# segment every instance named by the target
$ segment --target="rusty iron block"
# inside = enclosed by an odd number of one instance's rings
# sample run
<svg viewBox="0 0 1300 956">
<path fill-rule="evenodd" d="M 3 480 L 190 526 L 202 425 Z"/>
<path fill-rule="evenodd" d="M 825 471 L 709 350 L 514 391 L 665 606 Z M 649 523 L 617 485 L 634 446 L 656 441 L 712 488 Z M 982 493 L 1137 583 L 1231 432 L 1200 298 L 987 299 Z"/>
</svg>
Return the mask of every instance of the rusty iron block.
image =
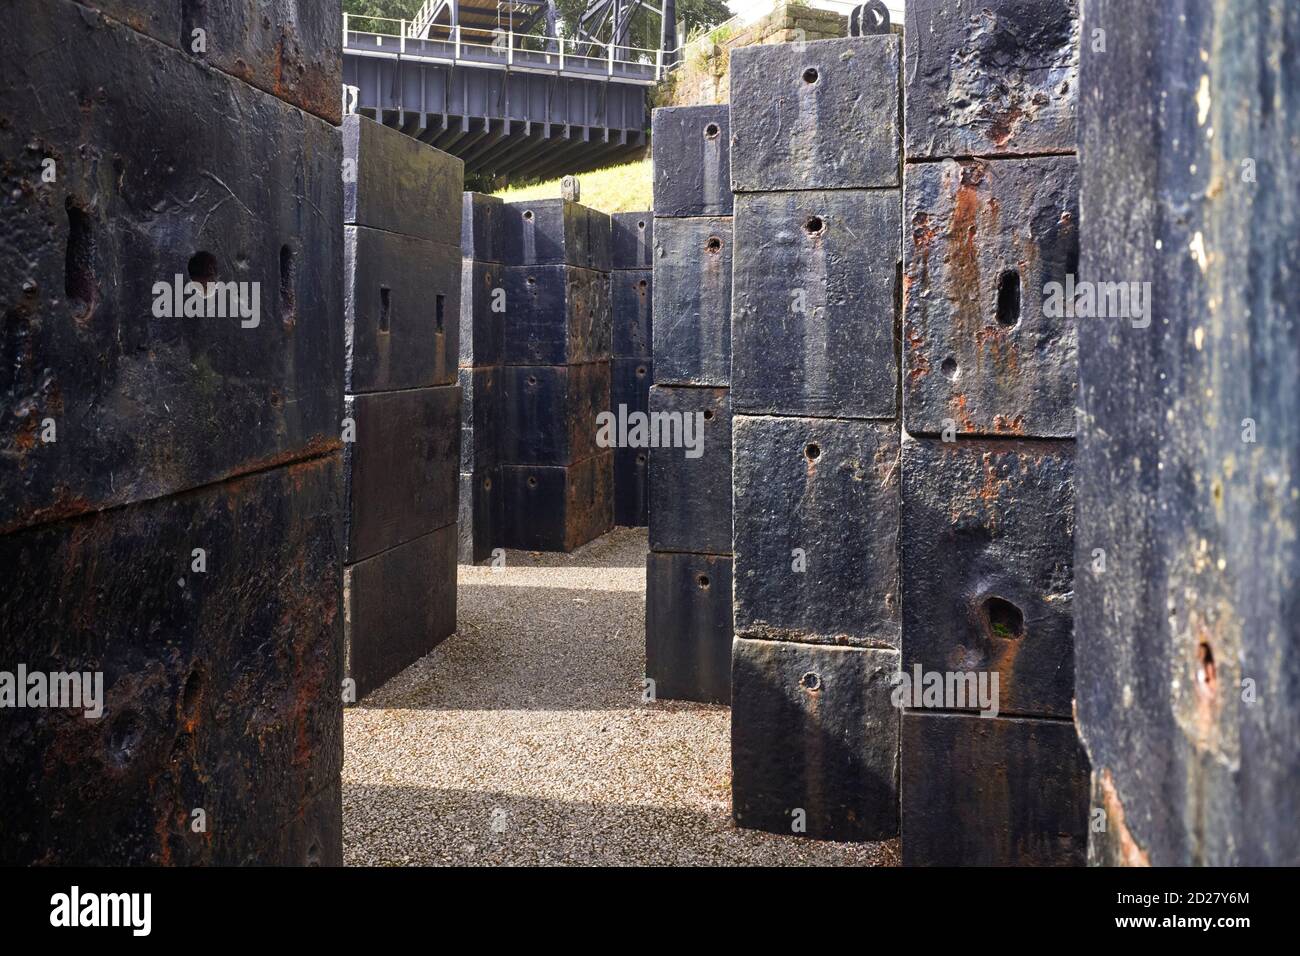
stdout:
<svg viewBox="0 0 1300 956">
<path fill-rule="evenodd" d="M 734 426 L 734 478 L 735 628 L 739 638 L 898 648 L 900 626 L 897 548 L 899 537 L 899 441 L 896 423 L 737 415 Z"/>
<path fill-rule="evenodd" d="M 909 159 L 1071 151 L 1075 149 L 1079 54 L 1079 0 L 908 0 L 905 12 L 906 108 L 906 154 Z"/>
<path fill-rule="evenodd" d="M 611 272 L 612 334 L 613 356 L 618 357 L 649 359 L 652 353 L 653 269 L 629 270 Z"/>
<path fill-rule="evenodd" d="M 730 180 L 730 110 L 727 104 L 657 108 L 652 112 L 653 210 L 656 217 L 714 217 L 731 215 L 733 202 Z"/>
<path fill-rule="evenodd" d="M 505 365 L 561 365 L 606 360 L 611 356 L 613 331 L 609 273 L 562 265 L 507 267 L 502 271 L 505 311 L 500 317 L 503 324 L 503 360 Z"/>
<path fill-rule="evenodd" d="M 649 449 L 649 541 L 651 550 L 720 554 L 731 553 L 732 416 L 728 389 L 654 386 L 650 391 Z"/>
<path fill-rule="evenodd" d="M 399 131 L 355 114 L 343 119 L 344 167 L 344 222 L 414 237 L 454 245 L 462 235 L 464 169 L 460 159 L 433 148 Z"/>
<path fill-rule="evenodd" d="M 654 280 L 652 290 L 652 313 L 659 318 L 652 328 L 652 353 L 655 359 L 656 384 L 726 386 L 730 384 L 731 364 L 732 242 L 733 223 L 730 217 L 708 218 L 662 219 L 656 224 Z"/>
<path fill-rule="evenodd" d="M 344 568 L 344 675 L 354 681 L 358 701 L 426 654 L 456 630 L 457 525 L 453 523 Z"/>
<path fill-rule="evenodd" d="M 355 426 L 355 440 L 344 444 L 344 525 L 346 561 L 351 564 L 457 521 L 457 481 L 460 446 L 460 386 L 455 385 L 346 397 L 344 414 Z"/>
<path fill-rule="evenodd" d="M 1064 297 L 1079 266 L 1078 162 L 1073 156 L 1029 159 L 927 163 L 907 167 L 905 215 L 909 233 L 904 242 L 904 417 L 909 432 L 924 434 L 1072 437 L 1077 385 L 1077 320 L 1064 314 Z M 1049 294 L 1049 283 L 1059 284 L 1061 299 Z"/>
<path fill-rule="evenodd" d="M 503 465 L 501 469 L 503 492 L 503 543 L 505 547 L 525 550 L 569 552 L 613 528 L 613 476 L 612 453 L 604 452 L 594 457 L 568 466 Z"/>
<path fill-rule="evenodd" d="M 469 191 L 463 193 L 461 241 L 461 252 L 464 257 L 485 262 L 502 263 L 506 262 L 506 223 L 508 211 L 503 200 L 498 197 Z"/>
<path fill-rule="evenodd" d="M 615 448 L 614 453 L 614 522 L 616 526 L 633 527 L 644 527 L 648 526 L 649 502 L 649 457 L 647 449 L 635 448 Z"/>
<path fill-rule="evenodd" d="M 1020 718 L 985 718 L 973 715 L 907 712 L 902 717 L 901 832 L 904 865 L 969 866 L 1076 866 L 1084 864 L 1088 818 L 1088 761 L 1071 722 Z"/>
<path fill-rule="evenodd" d="M 337 815 L 318 821 L 316 795 L 338 783 L 342 760 L 341 566 L 338 487 L 341 463 L 336 453 L 162 498 L 0 536 L 0 557 L 7 578 L 0 592 L 0 672 L 102 674 L 102 715 L 87 719 L 86 709 L 7 708 L 0 724 L 0 806 L 4 807 L 0 859 L 6 865 L 178 865 L 299 864 L 313 856 L 310 843 L 284 831 L 302 821 L 315 828 L 315 858 L 325 863 L 341 857 L 342 837 Z M 207 832 L 193 833 L 194 809 L 206 811 Z"/>
<path fill-rule="evenodd" d="M 215 3 L 192 0 L 160 3 L 156 0 L 77 0 L 77 4 L 44 0 L 30 4 L 36 15 L 84 25 L 84 29 L 99 29 L 102 22 L 78 7 L 94 9 L 205 65 L 226 73 L 337 126 L 341 121 L 342 47 L 342 8 L 340 0 L 225 0 Z M 27 22 L 28 17 L 14 10 L 15 22 Z"/>
<path fill-rule="evenodd" d="M 597 445 L 598 416 L 609 409 L 611 392 L 610 363 L 606 361 L 566 366 L 508 366 L 502 369 L 501 381 L 500 460 L 508 464 L 567 465 L 589 458 L 601 450 Z"/>
<path fill-rule="evenodd" d="M 459 369 L 461 393 L 461 445 L 460 466 L 463 473 L 496 466 L 500 460 L 500 430 L 502 422 L 502 368 L 494 366 Z"/>
<path fill-rule="evenodd" d="M 901 194 L 896 190 L 838 190 L 748 194 L 737 196 L 732 304 L 732 383 L 736 410 L 744 415 L 769 413 L 854 418 L 896 418 L 898 368 L 895 350 L 900 252 Z"/>
<path fill-rule="evenodd" d="M 458 363 L 461 304 L 462 259 L 458 247 L 363 227 L 344 226 L 345 387 L 349 394 L 451 384 L 455 382 Z"/>
<path fill-rule="evenodd" d="M 473 473 L 460 473 L 458 532 L 459 536 L 458 564 L 475 564 L 490 557 L 494 548 L 501 547 L 502 521 L 502 486 L 499 466 L 483 469 Z"/>
<path fill-rule="evenodd" d="M 743 47 L 731 51 L 731 179 L 734 192 L 883 187 L 898 187 L 901 152 L 899 105 L 899 37 L 883 35 Z"/>
<path fill-rule="evenodd" d="M 684 700 L 729 705 L 731 698 L 732 613 L 731 606 L 732 557 L 707 554 L 651 552 L 647 557 L 646 592 L 646 677 L 654 681 L 654 699 Z"/>
<path fill-rule="evenodd" d="M 811 838 L 845 841 L 884 840 L 899 835 L 899 710 L 891 704 L 892 678 L 898 667 L 897 651 L 742 639 L 736 638 L 732 647 L 731 720 L 733 818 L 737 826 Z"/>
<path fill-rule="evenodd" d="M 504 268 L 497 263 L 462 258 L 459 330 L 459 366 L 465 367 L 500 365 L 503 357 L 506 313 L 504 279 Z"/>
<path fill-rule="evenodd" d="M 924 672 L 997 673 L 999 713 L 1069 718 L 1074 691 L 1074 643 L 1072 635 L 1074 502 L 1073 485 L 1073 442 L 945 442 L 909 439 L 903 441 L 900 561 L 903 601 L 903 667 L 909 673 L 919 664 Z"/>
<path fill-rule="evenodd" d="M 563 198 L 506 203 L 504 219 L 505 239 L 505 262 L 513 266 L 567 265 L 607 272 L 611 269 L 611 227 L 609 215 Z"/>
<path fill-rule="evenodd" d="M 339 132 L 327 123 L 71 3 L 22 3 L 6 8 L 20 28 L 0 35 L 6 80 L 0 92 L 0 182 L 6 202 L 0 241 L 11 254 L 0 256 L 0 405 L 0 453 L 11 463 L 0 471 L 0 532 L 168 494 L 338 448 L 343 377 L 342 241 Z M 196 276 L 190 312 L 185 318 L 183 286 Z M 176 315 L 176 276 L 181 277 L 181 313 Z"/>
<path fill-rule="evenodd" d="M 639 211 L 611 214 L 611 270 L 651 269 L 653 265 L 653 210 Z"/>
<path fill-rule="evenodd" d="M 1105 810 L 1107 829 L 1089 834 L 1091 862 L 1158 866 L 1296 866 L 1300 860 L 1300 549 L 1300 343 L 1296 276 L 1300 276 L 1300 111 L 1280 97 L 1300 87 L 1300 5 L 1288 3 L 1193 7 L 1089 0 L 1085 7 L 1085 44 L 1098 17 L 1145 42 L 1110 46 L 1106 55 L 1084 54 L 1081 79 L 1081 282 L 1146 286 L 1146 316 L 1114 310 L 1079 320 L 1080 396 L 1075 594 L 1077 721 L 1090 756 L 1098 806 Z"/>
</svg>

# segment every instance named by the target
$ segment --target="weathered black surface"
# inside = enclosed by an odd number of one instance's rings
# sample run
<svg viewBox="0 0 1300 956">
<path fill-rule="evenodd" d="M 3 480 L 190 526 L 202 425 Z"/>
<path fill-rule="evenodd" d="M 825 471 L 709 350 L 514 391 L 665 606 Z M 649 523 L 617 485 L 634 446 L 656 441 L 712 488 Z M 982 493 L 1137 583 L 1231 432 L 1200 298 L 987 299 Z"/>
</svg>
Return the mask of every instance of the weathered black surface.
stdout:
<svg viewBox="0 0 1300 956">
<path fill-rule="evenodd" d="M 612 453 L 604 453 L 570 466 L 525 466 L 503 465 L 501 469 L 503 492 L 503 546 L 527 550 L 552 551 L 570 551 L 608 531 L 613 525 L 612 495 L 613 489 Z"/>
<path fill-rule="evenodd" d="M 343 378 L 342 246 L 339 132 L 325 123 L 72 3 L 23 0 L 5 8 L 15 27 L 0 34 L 0 58 L 6 65 L 0 88 L 0 178 L 4 207 L 0 246 L 0 406 L 0 451 L 9 463 L 0 472 L 0 532 L 168 493 L 337 447 Z M 240 318 L 154 318 L 155 283 L 172 281 L 199 251 L 214 256 L 218 281 L 260 282 L 260 316 L 256 327 L 242 327 Z M 57 442 L 41 442 L 47 417 L 57 426 Z M 282 302 L 280 266 L 284 247 L 289 270 Z M 54 159 L 55 182 L 43 182 L 44 160 Z"/>
<path fill-rule="evenodd" d="M 458 564 L 474 564 L 490 557 L 493 549 L 501 546 L 502 510 L 502 488 L 499 466 L 470 474 L 464 472 L 460 476 L 458 530 Z"/>
<path fill-rule="evenodd" d="M 731 50 L 731 181 L 735 192 L 837 188 L 890 187 L 900 185 L 899 37 L 888 35 L 832 39 L 799 44 L 762 44 Z"/>
<path fill-rule="evenodd" d="M 617 447 L 614 451 L 615 525 L 635 527 L 647 526 L 648 521 L 648 493 L 649 453 L 647 448 Z M 612 380 L 610 407 L 617 416 L 620 405 L 625 406 L 628 412 L 649 412 L 649 389 L 653 374 L 653 364 L 649 359 L 615 358 L 611 362 Z"/>
<path fill-rule="evenodd" d="M 561 365 L 595 361 L 609 358 L 612 348 L 612 321 L 609 274 L 588 269 L 561 265 L 508 267 L 503 270 L 501 282 L 505 292 L 505 313 L 500 316 L 504 327 L 503 360 L 506 365 Z"/>
<path fill-rule="evenodd" d="M 647 211 L 616 213 L 611 215 L 611 259 L 610 266 L 613 270 L 636 269 L 651 269 L 653 264 L 653 211 Z"/>
<path fill-rule="evenodd" d="M 462 367 L 496 365 L 502 362 L 506 312 L 506 303 L 504 297 L 504 267 L 492 262 L 462 259 L 459 340 L 459 363 Z"/>
<path fill-rule="evenodd" d="M 616 413 L 620 404 L 625 405 L 629 412 L 638 411 L 647 412 L 649 408 L 649 391 L 653 376 L 653 361 L 642 358 L 616 358 L 611 361 L 612 380 L 610 406 Z"/>
<path fill-rule="evenodd" d="M 732 614 L 731 609 L 732 560 L 729 556 L 651 552 L 647 557 L 646 590 L 646 677 L 655 681 L 655 698 L 724 704 L 731 703 Z"/>
<path fill-rule="evenodd" d="M 1000 713 L 1069 718 L 1074 689 L 1072 624 L 1074 503 L 1072 478 L 1074 442 L 945 442 L 909 439 L 903 442 L 902 475 L 901 577 L 903 600 L 903 668 L 910 673 L 918 662 L 924 671 L 997 672 Z"/>
<path fill-rule="evenodd" d="M 653 274 L 651 269 L 616 271 L 611 273 L 612 331 L 613 355 L 617 357 L 631 357 L 650 358 L 652 350 Z"/>
<path fill-rule="evenodd" d="M 730 218 L 663 219 L 656 224 L 654 281 L 652 291 L 653 314 L 658 318 L 652 328 L 653 354 L 656 364 L 656 384 L 725 386 L 730 383 L 731 357 L 732 222 Z"/>
<path fill-rule="evenodd" d="M 339 458 L 333 455 L 262 472 L 162 500 L 133 505 L 0 537 L 5 584 L 0 590 L 0 671 L 102 671 L 105 705 L 102 717 L 88 720 L 83 712 L 46 708 L 7 709 L 0 727 L 0 862 L 7 864 L 259 864 L 341 863 L 342 843 L 337 786 L 342 761 Z M 189 829 L 195 807 L 206 810 L 208 831 L 198 835 Z M 206 550 L 206 572 L 193 571 L 194 548 Z"/>
<path fill-rule="evenodd" d="M 363 227 L 348 226 L 344 228 L 345 388 L 352 393 L 452 384 L 456 379 L 461 309 L 460 305 L 462 261 L 458 247 L 442 242 L 434 242 Z"/>
<path fill-rule="evenodd" d="M 1088 820 L 1088 763 L 1072 723 L 1067 721 L 995 718 L 950 714 L 906 712 L 902 718 L 901 824 L 904 865 L 972 866 L 1076 866 L 1084 863 Z"/>
<path fill-rule="evenodd" d="M 686 217 L 731 216 L 733 202 L 730 184 L 730 154 L 729 107 L 724 104 L 654 109 L 652 114 L 653 194 L 653 212 L 656 217 Z"/>
<path fill-rule="evenodd" d="M 460 448 L 460 387 L 456 385 L 347 397 L 344 414 L 355 421 L 355 440 L 344 445 L 344 522 L 346 562 L 353 563 L 454 522 L 457 515 L 457 479 Z"/>
<path fill-rule="evenodd" d="M 897 414 L 897 363 L 895 347 L 900 241 L 901 196 L 897 190 L 839 190 L 749 194 L 737 197 L 735 225 L 736 243 L 732 298 L 732 398 L 739 413 L 773 413 L 841 417 L 895 418 Z"/>
<path fill-rule="evenodd" d="M 1182 2 L 1154 4 L 1088 0 L 1082 32 L 1114 24 L 1107 54 L 1084 54 L 1082 74 L 1082 280 L 1149 281 L 1157 308 L 1150 328 L 1111 318 L 1081 321 L 1076 623 L 1077 719 L 1091 758 L 1097 804 L 1106 810 L 1107 831 L 1093 836 L 1092 860 L 1157 865 L 1296 865 L 1300 857 L 1300 612 L 1300 339 L 1297 335 L 1300 263 L 1299 114 L 1287 93 L 1300 88 L 1300 6 L 1289 3 Z M 1114 44 L 1115 29 L 1145 41 Z M 1105 572 L 1095 573 L 1098 550 L 1105 554 Z"/>
<path fill-rule="evenodd" d="M 507 203 L 505 207 L 505 261 L 512 265 L 535 265 L 564 264 L 608 272 L 611 267 L 611 230 L 609 215 L 563 198 Z"/>
<path fill-rule="evenodd" d="M 461 252 L 464 257 L 483 261 L 500 263 L 506 261 L 506 226 L 507 208 L 500 198 L 475 192 L 466 191 L 463 196 L 461 239 Z"/>
<path fill-rule="evenodd" d="M 654 386 L 650 392 L 650 414 L 691 416 L 691 431 L 698 448 L 702 433 L 702 452 L 696 457 L 687 457 L 687 447 L 653 447 L 649 449 L 649 542 L 652 550 L 721 554 L 731 553 L 732 414 L 728 389 Z M 673 434 L 682 436 L 684 420 Z"/>
<path fill-rule="evenodd" d="M 891 703 L 891 675 L 899 668 L 897 651 L 736 639 L 732 648 L 732 731 L 733 817 L 738 826 L 792 834 L 792 810 L 801 809 L 807 814 L 805 836 L 816 839 L 875 840 L 891 838 L 898 834 L 899 797 L 898 790 L 899 712 Z"/>
<path fill-rule="evenodd" d="M 501 390 L 500 461 L 511 464 L 567 465 L 596 455 L 597 415 L 609 409 L 611 389 L 609 362 L 597 362 L 580 365 L 552 367 L 536 366 L 507 366 L 501 370 Z"/>
<path fill-rule="evenodd" d="M 463 162 L 396 130 L 355 114 L 343 118 L 344 157 L 350 161 L 344 181 L 344 222 L 364 226 L 450 244 L 462 233 Z"/>
<path fill-rule="evenodd" d="M 341 114 L 342 53 L 341 44 L 342 9 L 340 0 L 225 0 L 215 3 L 169 0 L 76 0 L 80 6 L 92 8 L 192 57 L 337 125 Z M 47 17 L 92 22 L 89 15 L 66 3 L 46 2 L 29 4 Z M 206 51 L 194 52 L 194 29 L 206 32 Z M 16 32 L 28 19 L 16 11 L 12 20 Z"/>
<path fill-rule="evenodd" d="M 345 611 L 344 644 L 344 674 L 355 681 L 358 701 L 430 651 L 456 629 L 456 570 L 457 528 L 454 523 L 349 566 L 344 571 L 343 598 Z"/>
<path fill-rule="evenodd" d="M 908 157 L 942 157 L 1072 151 L 1075 145 L 1079 29 L 1077 0 L 907 0 L 904 33 L 907 85 L 905 118 Z M 1113 45 L 1116 33 L 1129 34 L 1122 21 L 1106 24 Z"/>
<path fill-rule="evenodd" d="M 908 166 L 906 174 L 906 220 L 909 232 L 904 245 L 904 399 L 906 428 L 913 433 L 938 434 L 950 426 L 957 434 L 1073 437 L 1077 371 L 1077 323 L 1091 320 L 1046 315 L 1044 290 L 1047 283 L 1063 283 L 1078 270 L 1078 161 L 1070 156 L 1031 159 L 929 163 Z"/>
<path fill-rule="evenodd" d="M 502 371 L 500 367 L 489 366 L 458 370 L 461 390 L 461 446 L 460 465 L 462 473 L 495 466 L 500 460 L 500 430 L 502 422 Z"/>
<path fill-rule="evenodd" d="M 898 550 L 899 532 L 899 438 L 896 424 L 819 419 L 736 416 L 734 428 L 734 476 L 735 620 L 737 637 L 896 648 L 899 644 Z"/>
</svg>

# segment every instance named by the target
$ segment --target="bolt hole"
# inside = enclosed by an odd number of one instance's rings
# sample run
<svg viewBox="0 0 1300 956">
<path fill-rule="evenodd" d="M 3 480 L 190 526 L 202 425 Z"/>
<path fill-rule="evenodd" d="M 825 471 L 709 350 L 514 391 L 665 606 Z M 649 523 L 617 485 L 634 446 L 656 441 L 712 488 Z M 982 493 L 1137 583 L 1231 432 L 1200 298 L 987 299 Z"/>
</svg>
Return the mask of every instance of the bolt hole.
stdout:
<svg viewBox="0 0 1300 956">
<path fill-rule="evenodd" d="M 707 589 L 710 585 L 710 578 L 705 574 L 699 574 L 697 577 L 697 583 L 700 589 Z"/>
<path fill-rule="evenodd" d="M 952 356 L 944 359 L 941 365 L 941 371 L 948 379 L 954 379 L 957 377 L 958 365 L 956 361 Z"/>
<path fill-rule="evenodd" d="M 706 251 L 711 254 L 718 254 L 721 250 L 722 246 L 722 242 L 720 238 L 712 236 L 706 241 Z"/>
<path fill-rule="evenodd" d="M 636 462 L 639 464 L 644 464 L 646 461 L 646 457 L 644 453 L 639 453 L 636 457 Z"/>
<path fill-rule="evenodd" d="M 391 288 L 381 286 L 380 291 L 380 295 L 381 301 L 380 306 L 379 325 L 378 332 L 386 334 L 390 332 L 391 326 Z"/>
<path fill-rule="evenodd" d="M 529 375 L 527 378 L 527 384 L 530 386 L 535 386 L 538 381 L 537 377 L 533 375 Z"/>
<path fill-rule="evenodd" d="M 647 280 L 641 279 L 637 284 L 638 290 L 644 291 L 648 288 L 648 284 Z"/>
<path fill-rule="evenodd" d="M 188 676 L 182 695 L 182 713 L 188 717 L 193 717 L 198 702 L 201 689 L 202 680 L 200 672 L 195 668 Z"/>
<path fill-rule="evenodd" d="M 637 366 L 635 374 L 639 377 L 644 377 L 647 373 L 647 369 L 643 366 Z"/>
<path fill-rule="evenodd" d="M 704 420 L 709 421 L 713 420 L 715 414 L 712 409 L 705 409 L 703 412 L 703 416 Z"/>
<path fill-rule="evenodd" d="M 817 216 L 811 216 L 805 223 L 803 227 L 806 234 L 810 236 L 817 236 L 823 233 L 825 226 L 823 219 Z"/>
<path fill-rule="evenodd" d="M 704 129 L 704 137 L 711 140 L 716 138 L 721 130 L 717 123 L 708 123 Z"/>
<path fill-rule="evenodd" d="M 820 690 L 822 685 L 820 677 L 815 672 L 806 672 L 801 677 L 799 681 L 801 687 L 806 690 L 815 692 Z"/>
<path fill-rule="evenodd" d="M 93 273 L 95 244 L 92 219 L 86 211 L 73 204 L 69 196 L 65 203 L 69 224 L 69 229 L 65 257 L 65 293 L 68 298 L 80 304 L 82 313 L 88 310 L 95 298 L 96 286 Z"/>
<path fill-rule="evenodd" d="M 810 67 L 805 69 L 802 75 L 803 81 L 808 84 L 815 84 L 819 78 L 819 74 L 817 68 Z"/>
<path fill-rule="evenodd" d="M 525 221 L 532 221 L 534 217 L 532 210 L 528 210 L 523 213 L 523 217 Z"/>
<path fill-rule="evenodd" d="M 1198 685 L 1211 695 L 1215 692 L 1217 679 L 1216 666 L 1212 650 L 1208 643 L 1203 642 L 1198 645 L 1197 678 Z"/>
<path fill-rule="evenodd" d="M 489 491 L 492 485 L 490 476 L 483 479 L 483 488 Z"/>
<path fill-rule="evenodd" d="M 993 636 L 1005 639 L 1018 639 L 1023 637 L 1024 629 L 1023 613 L 1014 604 L 995 596 L 987 599 L 983 604 L 988 623 L 989 630 Z"/>
<path fill-rule="evenodd" d="M 529 476 L 527 479 L 527 483 L 528 487 L 532 488 L 537 486 L 537 478 L 533 476 Z"/>
<path fill-rule="evenodd" d="M 526 282 L 530 286 L 535 285 L 536 281 L 535 277 L 531 275 L 527 277 Z"/>
<path fill-rule="evenodd" d="M 821 450 L 818 444 L 814 442 L 815 443 L 809 443 L 805 446 L 804 453 L 805 458 L 810 462 L 817 460 L 820 456 Z"/>
<path fill-rule="evenodd" d="M 640 220 L 642 221 L 638 221 L 637 226 L 639 230 L 643 230 L 646 228 L 646 224 L 644 220 Z"/>
<path fill-rule="evenodd" d="M 998 323 L 1005 327 L 1013 327 L 1020 321 L 1021 305 L 1021 282 L 1019 273 L 1015 270 L 1006 270 L 999 275 L 997 287 L 997 311 L 996 315 Z"/>
<path fill-rule="evenodd" d="M 218 277 L 218 266 L 216 258 L 211 253 L 204 251 L 199 251 L 190 258 L 187 267 L 190 280 L 206 287 L 211 284 L 216 282 Z"/>
</svg>

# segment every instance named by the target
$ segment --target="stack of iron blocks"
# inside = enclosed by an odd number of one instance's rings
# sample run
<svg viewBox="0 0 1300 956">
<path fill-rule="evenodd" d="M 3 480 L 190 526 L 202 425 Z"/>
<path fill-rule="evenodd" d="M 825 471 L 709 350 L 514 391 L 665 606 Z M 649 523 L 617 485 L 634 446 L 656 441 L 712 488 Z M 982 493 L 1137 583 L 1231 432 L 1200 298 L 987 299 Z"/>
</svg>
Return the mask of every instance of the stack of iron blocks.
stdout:
<svg viewBox="0 0 1300 956">
<path fill-rule="evenodd" d="M 730 702 L 731 618 L 731 341 L 732 199 L 728 179 L 728 106 L 659 108 L 652 115 L 652 142 L 654 171 L 653 328 L 654 385 L 649 392 L 650 415 L 672 425 L 651 428 L 656 446 L 649 449 L 649 553 L 647 562 L 646 673 L 658 698 L 721 703 Z"/>
<path fill-rule="evenodd" d="M 882 840 L 898 833 L 899 711 L 891 700 L 900 642 L 897 554 L 900 504 L 897 331 L 901 257 L 899 38 L 887 34 L 733 50 L 731 62 L 731 178 L 735 196 L 736 241 L 732 311 L 734 446 L 735 638 L 732 689 L 733 812 L 737 825 L 835 840 Z"/>
<path fill-rule="evenodd" d="M 650 211 L 618 213 L 611 216 L 611 291 L 613 342 L 611 409 L 621 421 L 634 413 L 647 414 L 652 374 L 653 217 Z M 617 526 L 646 527 L 648 512 L 648 456 L 646 448 L 617 445 L 614 451 L 614 521 Z"/>
<path fill-rule="evenodd" d="M 500 544 L 502 516 L 499 446 L 503 333 L 506 307 L 503 280 L 505 252 L 505 204 L 499 198 L 467 191 L 463 198 L 461 298 L 459 356 L 462 397 L 462 421 L 459 511 L 459 563 L 472 564 L 487 559 Z"/>
<path fill-rule="evenodd" d="M 597 443 L 598 417 L 609 408 L 611 391 L 610 222 L 608 215 L 573 202 L 559 199 L 506 205 L 506 266 L 503 275 L 505 309 L 501 392 L 500 453 L 503 502 L 503 544 L 508 548 L 568 552 L 608 531 L 613 525 L 613 452 Z"/>
<path fill-rule="evenodd" d="M 10 26 L 1 36 L 0 151 L 5 212 L 0 222 L 0 310 L 3 314 L 0 498 L 0 671 L 18 679 L 24 700 L 0 721 L 1 862 L 8 864 L 341 864 L 342 644 L 339 478 L 343 397 L 343 281 L 339 2 L 242 0 L 204 7 L 137 0 L 15 0 L 4 7 Z"/>
<path fill-rule="evenodd" d="M 460 305 L 463 162 L 397 131 L 356 115 L 344 121 L 345 158 L 351 175 L 345 183 L 346 417 L 353 431 L 345 437 L 345 670 L 360 697 L 372 691 L 455 631 L 460 393 L 457 370 Z"/>
<path fill-rule="evenodd" d="M 1078 17 L 1076 0 L 908 0 L 906 31 L 906 127 L 903 368 L 904 424 L 900 558 L 903 604 L 903 671 L 913 684 L 903 719 L 902 828 L 904 862 L 911 864 L 1078 864 L 1084 860 L 1088 768 L 1073 725 L 1073 464 L 1077 362 L 1075 321 L 1050 308 L 1050 283 L 1064 288 L 1078 265 L 1078 166 L 1075 151 Z M 915 684 L 933 681 L 938 674 L 952 692 L 925 694 Z"/>
</svg>

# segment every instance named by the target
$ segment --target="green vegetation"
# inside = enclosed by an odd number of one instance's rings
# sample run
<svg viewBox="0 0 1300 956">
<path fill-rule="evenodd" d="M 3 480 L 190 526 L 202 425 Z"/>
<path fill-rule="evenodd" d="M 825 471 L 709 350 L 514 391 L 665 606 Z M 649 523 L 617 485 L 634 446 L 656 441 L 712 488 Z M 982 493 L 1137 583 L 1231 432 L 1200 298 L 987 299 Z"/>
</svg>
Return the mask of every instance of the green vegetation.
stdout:
<svg viewBox="0 0 1300 956">
<path fill-rule="evenodd" d="M 579 174 L 581 190 L 580 200 L 583 204 L 608 213 L 647 210 L 652 206 L 652 174 L 650 158 L 590 172 Z M 560 178 L 534 184 L 510 187 L 496 194 L 507 201 L 521 201 L 561 197 Z"/>
</svg>

